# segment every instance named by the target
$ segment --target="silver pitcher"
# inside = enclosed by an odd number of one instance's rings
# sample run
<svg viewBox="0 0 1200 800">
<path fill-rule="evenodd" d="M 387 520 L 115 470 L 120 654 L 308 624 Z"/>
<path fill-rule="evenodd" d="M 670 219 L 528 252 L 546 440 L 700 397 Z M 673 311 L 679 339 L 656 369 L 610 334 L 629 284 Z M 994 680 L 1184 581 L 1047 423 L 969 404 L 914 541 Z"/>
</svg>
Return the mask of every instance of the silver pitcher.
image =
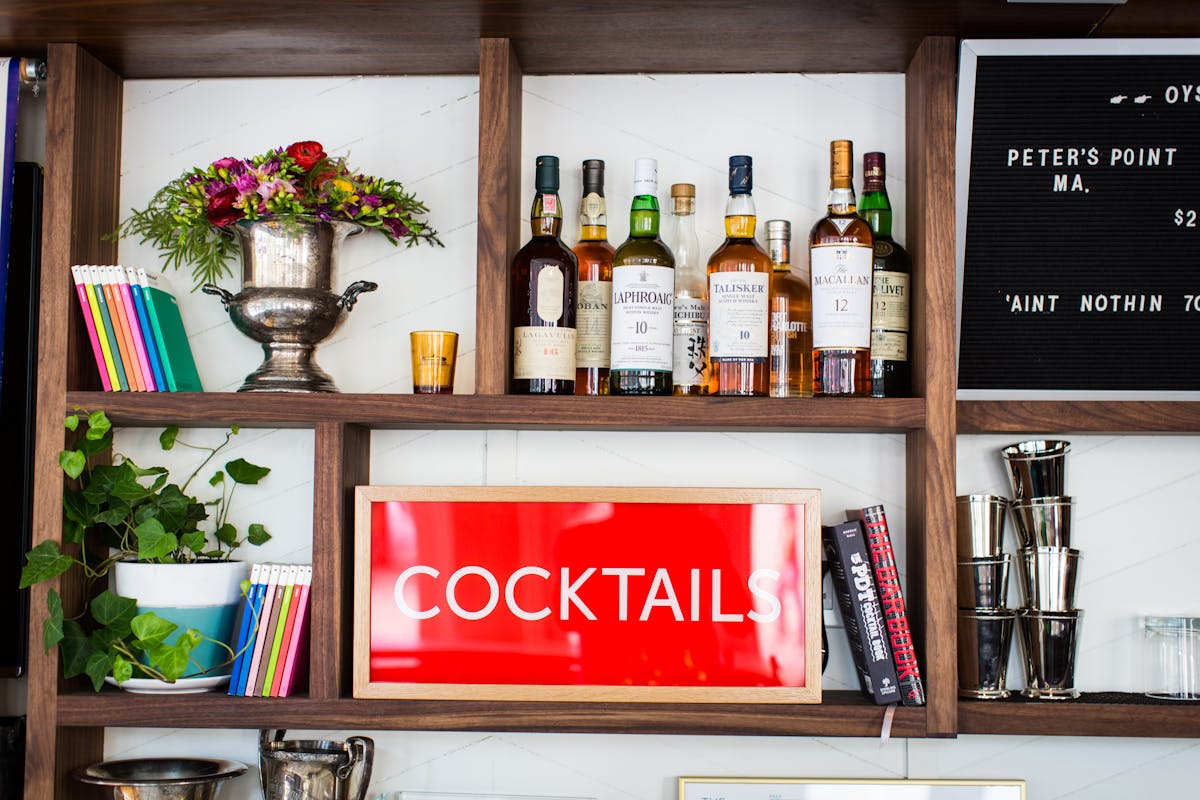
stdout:
<svg viewBox="0 0 1200 800">
<path fill-rule="evenodd" d="M 260 778 L 265 800 L 365 800 L 373 766 L 374 744 L 371 738 L 359 736 L 350 737 L 346 741 L 312 740 L 284 740 L 285 730 L 260 730 Z"/>
</svg>

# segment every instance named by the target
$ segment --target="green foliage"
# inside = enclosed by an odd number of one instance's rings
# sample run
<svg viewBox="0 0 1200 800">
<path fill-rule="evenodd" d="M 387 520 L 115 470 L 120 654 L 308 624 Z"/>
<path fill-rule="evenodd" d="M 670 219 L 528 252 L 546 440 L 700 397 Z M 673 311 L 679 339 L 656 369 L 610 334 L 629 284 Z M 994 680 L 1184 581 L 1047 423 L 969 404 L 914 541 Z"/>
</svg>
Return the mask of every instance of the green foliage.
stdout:
<svg viewBox="0 0 1200 800">
<path fill-rule="evenodd" d="M 86 674 L 98 691 L 109 674 L 120 683 L 137 676 L 172 681 L 188 675 L 191 651 L 204 639 L 196 629 L 179 630 L 179 626 L 150 612 L 138 613 L 136 599 L 121 597 L 106 589 L 96 595 L 90 587 L 105 580 L 113 564 L 124 559 L 147 563 L 184 564 L 204 560 L 228 560 L 242 544 L 260 545 L 271 539 L 262 523 L 249 524 L 245 537 L 228 518 L 232 494 L 238 485 L 257 485 L 271 470 L 237 458 L 216 470 L 206 484 L 218 494 L 204 501 L 188 493 L 188 487 L 239 431 L 234 425 L 216 447 L 193 445 L 179 439 L 178 427 L 166 428 L 158 439 L 164 452 L 180 445 L 204 453 L 200 464 L 182 484 L 173 481 L 166 467 L 141 467 L 116 453 L 108 464 L 102 456 L 113 447 L 112 425 L 103 411 L 67 415 L 64 427 L 73 434 L 70 447 L 59 454 L 59 463 L 68 479 L 63 492 L 63 541 L 76 547 L 63 549 L 57 541 L 44 541 L 29 551 L 19 580 L 22 588 L 56 579 L 77 568 L 87 584 L 85 596 L 94 596 L 77 617 L 65 618 L 61 596 L 52 587 L 47 593 L 48 616 L 43 625 L 44 648 L 59 646 L 64 677 Z M 89 530 L 109 549 L 103 557 L 91 552 L 84 537 Z"/>
</svg>

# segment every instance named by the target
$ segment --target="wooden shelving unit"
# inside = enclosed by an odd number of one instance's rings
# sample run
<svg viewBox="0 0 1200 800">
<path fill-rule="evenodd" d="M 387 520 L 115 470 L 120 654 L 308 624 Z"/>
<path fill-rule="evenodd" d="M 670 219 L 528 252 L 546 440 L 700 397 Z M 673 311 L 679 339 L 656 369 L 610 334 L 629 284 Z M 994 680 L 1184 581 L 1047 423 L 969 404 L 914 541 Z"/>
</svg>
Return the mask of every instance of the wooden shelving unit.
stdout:
<svg viewBox="0 0 1200 800">
<path fill-rule="evenodd" d="M 261 701 L 221 696 L 146 698 L 110 690 L 96 694 L 60 679 L 56 652 L 44 654 L 39 640 L 47 587 L 32 592 L 26 789 L 29 800 L 82 796 L 66 775 L 71 768 L 102 759 L 106 726 L 507 730 L 877 736 L 884 713 L 854 692 L 830 692 L 815 706 L 672 705 L 355 700 L 350 693 L 352 487 L 369 481 L 371 430 L 382 428 L 536 428 L 894 432 L 906 436 L 908 597 L 928 698 L 926 708 L 898 708 L 891 733 L 907 737 L 1009 732 L 1094 733 L 1118 717 L 1126 735 L 1197 735 L 1196 713 L 1125 706 L 966 704 L 956 700 L 954 564 L 955 432 L 1058 430 L 1195 432 L 1200 416 L 1186 404 L 1053 404 L 954 402 L 954 153 L 957 36 L 1200 34 L 1200 11 L 1163 0 L 1101 11 L 1081 5 L 1046 7 L 965 0 L 912 4 L 875 0 L 840 6 L 812 0 L 695 0 L 685 8 L 618 0 L 606 4 L 450 1 L 429 5 L 367 1 L 300 17 L 266 3 L 148 4 L 127 0 L 98 0 L 64 7 L 32 2 L 0 9 L 3 52 L 48 59 L 46 171 L 39 361 L 34 543 L 60 537 L 60 408 L 104 406 L 119 425 L 299 427 L 315 431 L 313 562 L 314 571 L 313 640 L 329 644 L 313 656 L 308 697 Z M 521 74 L 664 72 L 905 72 L 908 237 L 915 264 L 912 345 L 916 398 L 889 401 L 627 398 L 517 398 L 503 395 L 508 358 L 507 267 L 520 239 Z M 402 395 L 289 396 L 101 394 L 74 301 L 69 265 L 115 261 L 115 245 L 100 238 L 118 223 L 122 80 L 135 78 L 363 74 L 479 74 L 479 105 L 476 396 L 426 398 Z M 81 586 L 60 586 L 69 613 Z"/>
</svg>

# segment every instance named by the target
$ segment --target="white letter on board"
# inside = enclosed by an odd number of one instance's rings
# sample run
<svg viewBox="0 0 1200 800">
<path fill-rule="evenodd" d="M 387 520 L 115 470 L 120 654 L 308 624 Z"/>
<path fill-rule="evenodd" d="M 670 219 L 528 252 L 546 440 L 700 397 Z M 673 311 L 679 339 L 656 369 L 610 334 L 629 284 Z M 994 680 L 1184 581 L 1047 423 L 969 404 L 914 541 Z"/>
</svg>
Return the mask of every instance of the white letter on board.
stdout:
<svg viewBox="0 0 1200 800">
<path fill-rule="evenodd" d="M 498 582 L 492 573 L 483 567 L 475 566 L 465 566 L 454 572 L 448 582 L 446 588 L 446 599 L 453 612 L 461 618 L 469 620 L 477 620 L 486 617 L 494 610 L 499 600 L 499 587 Z M 483 577 L 489 588 L 489 599 L 483 608 L 473 612 L 465 610 L 458 602 L 455 595 L 457 583 L 462 577 L 473 574 Z"/>
<path fill-rule="evenodd" d="M 423 574 L 435 578 L 439 577 L 439 571 L 431 567 L 423 565 L 414 565 L 404 570 L 396 580 L 394 591 L 394 598 L 397 606 L 404 615 L 413 619 L 428 619 L 440 613 L 440 608 L 436 605 L 425 611 L 420 611 L 412 608 L 404 598 L 405 584 L 410 577 L 415 574 Z"/>
<path fill-rule="evenodd" d="M 766 601 L 770 609 L 765 614 L 754 609 L 748 612 L 749 619 L 757 623 L 771 623 L 779 618 L 781 611 L 781 603 L 777 596 L 760 585 L 760 579 L 768 579 L 778 583 L 781 574 L 775 570 L 763 568 L 753 571 L 748 580 L 748 588 L 753 595 Z"/>
<path fill-rule="evenodd" d="M 520 607 L 515 598 L 515 587 L 518 580 L 527 575 L 536 575 L 544 579 L 549 579 L 550 573 L 543 568 L 534 566 L 526 566 L 515 571 L 506 582 L 505 591 L 505 600 L 510 611 L 516 616 L 523 620 L 534 621 L 544 618 L 550 614 L 550 608 L 546 606 L 536 612 L 529 612 Z"/>
</svg>

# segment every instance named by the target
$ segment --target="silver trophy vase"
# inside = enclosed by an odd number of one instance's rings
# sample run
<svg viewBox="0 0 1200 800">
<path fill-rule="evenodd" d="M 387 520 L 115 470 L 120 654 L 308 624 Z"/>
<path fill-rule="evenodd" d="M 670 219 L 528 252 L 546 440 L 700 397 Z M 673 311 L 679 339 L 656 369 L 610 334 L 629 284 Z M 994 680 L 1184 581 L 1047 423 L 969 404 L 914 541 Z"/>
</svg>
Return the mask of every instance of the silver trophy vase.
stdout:
<svg viewBox="0 0 1200 800">
<path fill-rule="evenodd" d="M 240 392 L 338 392 L 332 378 L 315 363 L 316 346 L 334 332 L 354 305 L 359 294 L 376 290 L 377 284 L 366 281 L 354 282 L 339 295 L 332 291 L 341 244 L 349 236 L 363 231 L 361 226 L 348 222 L 303 218 L 291 220 L 240 220 L 233 225 L 241 247 L 243 267 L 242 290 L 235 295 L 209 283 L 202 291 L 220 297 L 236 329 L 263 346 L 264 362 L 243 382 Z"/>
</svg>

